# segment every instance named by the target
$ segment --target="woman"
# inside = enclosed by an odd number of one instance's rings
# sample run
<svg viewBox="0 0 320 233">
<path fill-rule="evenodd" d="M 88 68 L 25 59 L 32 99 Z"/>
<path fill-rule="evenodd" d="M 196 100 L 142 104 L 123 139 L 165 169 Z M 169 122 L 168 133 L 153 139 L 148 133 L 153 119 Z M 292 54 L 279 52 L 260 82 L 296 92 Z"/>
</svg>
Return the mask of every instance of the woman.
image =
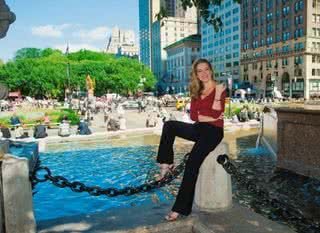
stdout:
<svg viewBox="0 0 320 233">
<path fill-rule="evenodd" d="M 173 145 L 176 136 L 195 142 L 187 161 L 184 174 L 179 191 L 171 212 L 165 217 L 169 221 L 174 221 L 181 215 L 188 215 L 191 213 L 194 196 L 195 187 L 200 167 L 207 155 L 216 148 L 223 138 L 223 118 L 226 93 L 225 89 L 223 85 L 218 85 L 214 79 L 212 65 L 205 59 L 199 59 L 193 63 L 191 75 L 190 90 L 191 99 L 190 116 L 195 123 L 193 124 L 176 121 L 169 121 L 164 124 L 158 152 L 157 161 L 160 165 L 160 179 L 173 169 L 173 162 L 174 158 Z"/>
</svg>

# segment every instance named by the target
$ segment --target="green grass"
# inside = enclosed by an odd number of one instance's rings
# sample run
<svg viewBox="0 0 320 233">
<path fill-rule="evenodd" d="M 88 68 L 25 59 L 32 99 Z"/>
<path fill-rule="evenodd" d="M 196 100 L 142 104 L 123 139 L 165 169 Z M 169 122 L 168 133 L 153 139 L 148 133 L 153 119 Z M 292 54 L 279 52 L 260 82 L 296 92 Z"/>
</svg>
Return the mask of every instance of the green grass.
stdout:
<svg viewBox="0 0 320 233">
<path fill-rule="evenodd" d="M 47 113 L 49 117 L 51 123 L 56 123 L 61 122 L 62 118 L 66 115 L 71 123 L 73 125 L 74 125 L 78 124 L 80 119 L 76 112 L 72 111 L 74 110 L 66 109 L 32 109 L 32 111 L 29 111 L 25 109 L 23 109 L 15 111 L 16 114 L 24 124 L 34 124 L 40 121 L 42 121 L 43 118 L 45 113 Z M 0 124 L 6 126 L 6 127 L 10 127 L 10 118 L 12 114 L 10 116 L 4 117 L 0 117 Z M 35 117 L 27 116 L 31 114 L 29 113 L 38 113 L 36 114 L 40 116 Z"/>
<path fill-rule="evenodd" d="M 249 103 L 231 103 L 231 108 L 230 110 L 230 106 L 227 102 L 225 106 L 225 110 L 224 114 L 226 118 L 230 118 L 239 113 L 240 113 L 241 110 L 243 106 L 248 106 L 250 110 L 251 109 L 253 110 L 258 109 L 261 113 L 262 109 L 262 106 L 257 104 Z"/>
</svg>

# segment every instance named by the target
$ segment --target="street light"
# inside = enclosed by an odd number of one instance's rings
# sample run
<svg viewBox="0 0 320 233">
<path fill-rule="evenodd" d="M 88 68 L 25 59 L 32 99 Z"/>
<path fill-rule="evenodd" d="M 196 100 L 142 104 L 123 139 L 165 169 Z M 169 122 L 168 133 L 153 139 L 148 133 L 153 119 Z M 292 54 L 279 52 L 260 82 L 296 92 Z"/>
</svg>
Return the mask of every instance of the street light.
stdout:
<svg viewBox="0 0 320 233">
<path fill-rule="evenodd" d="M 69 54 L 69 43 L 67 43 L 67 46 L 65 54 L 67 57 L 67 65 L 66 69 L 67 83 L 66 96 L 67 102 L 70 108 L 71 99 L 70 101 L 70 95 L 71 91 L 70 86 L 70 64 L 68 56 Z"/>
</svg>

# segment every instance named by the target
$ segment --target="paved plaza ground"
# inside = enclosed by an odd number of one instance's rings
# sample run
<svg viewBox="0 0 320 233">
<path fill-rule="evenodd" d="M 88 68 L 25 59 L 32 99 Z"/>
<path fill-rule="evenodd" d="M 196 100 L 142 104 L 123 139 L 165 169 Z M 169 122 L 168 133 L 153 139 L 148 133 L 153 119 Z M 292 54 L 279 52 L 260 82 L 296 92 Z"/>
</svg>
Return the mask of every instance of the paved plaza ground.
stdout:
<svg viewBox="0 0 320 233">
<path fill-rule="evenodd" d="M 131 110 L 125 110 L 125 112 L 124 116 L 126 120 L 126 128 L 132 130 L 132 129 L 145 128 L 146 126 L 146 120 L 148 116 L 150 110 L 148 111 L 139 113 L 138 110 L 134 109 L 129 109 Z M 106 124 L 104 121 L 104 116 L 103 112 L 100 112 L 96 114 L 93 114 L 93 119 L 90 123 L 89 127 L 93 133 L 98 133 L 107 132 L 106 128 Z M 183 113 L 184 112 L 175 110 L 175 108 L 171 107 L 165 109 L 169 112 L 167 113 L 171 113 L 178 119 L 176 120 L 181 120 L 182 118 Z M 48 136 L 57 136 L 58 134 L 58 128 L 47 129 Z M 77 133 L 77 125 L 73 125 L 75 126 L 71 126 L 71 130 L 73 136 Z M 114 112 L 110 114 L 110 116 L 116 119 L 118 118 L 118 113 Z M 28 131 L 29 135 L 33 135 L 33 130 L 31 127 Z"/>
</svg>

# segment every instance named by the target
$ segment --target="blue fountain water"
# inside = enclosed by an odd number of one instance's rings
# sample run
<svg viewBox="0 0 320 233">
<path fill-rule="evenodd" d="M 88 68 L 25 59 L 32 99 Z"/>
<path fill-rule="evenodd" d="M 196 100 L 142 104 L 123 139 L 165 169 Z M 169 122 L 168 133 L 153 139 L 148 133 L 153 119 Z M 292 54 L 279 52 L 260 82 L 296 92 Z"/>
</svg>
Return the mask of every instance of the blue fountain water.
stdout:
<svg viewBox="0 0 320 233">
<path fill-rule="evenodd" d="M 42 165 L 47 166 L 51 169 L 53 175 L 60 175 L 65 177 L 71 181 L 79 181 L 89 186 L 99 186 L 105 188 L 123 188 L 129 186 L 136 186 L 144 183 L 150 170 L 156 169 L 155 156 L 155 147 L 151 146 L 136 146 L 132 147 L 99 148 L 95 149 L 65 151 L 53 153 L 45 153 L 41 154 Z M 62 189 L 55 186 L 48 182 L 39 184 L 35 187 L 37 192 L 34 196 L 34 209 L 37 220 L 42 220 L 74 215 L 92 213 L 118 207 L 127 207 L 155 202 L 165 202 L 174 198 L 168 187 L 149 193 L 142 193 L 137 195 L 112 197 L 102 196 L 91 196 L 87 193 L 76 193 L 67 188 Z"/>
</svg>

